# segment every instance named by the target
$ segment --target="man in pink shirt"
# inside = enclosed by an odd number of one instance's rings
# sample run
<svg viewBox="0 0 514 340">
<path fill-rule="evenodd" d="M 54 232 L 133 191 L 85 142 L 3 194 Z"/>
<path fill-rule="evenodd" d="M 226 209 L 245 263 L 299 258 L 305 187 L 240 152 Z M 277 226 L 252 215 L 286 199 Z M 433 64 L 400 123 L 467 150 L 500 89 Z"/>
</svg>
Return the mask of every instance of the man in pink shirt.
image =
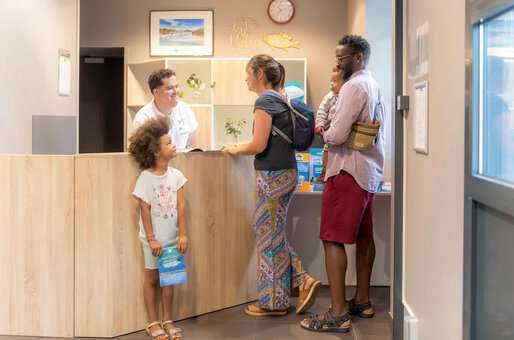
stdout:
<svg viewBox="0 0 514 340">
<path fill-rule="evenodd" d="M 370 319 L 375 313 L 369 298 L 369 285 L 375 254 L 375 247 L 373 237 L 373 206 L 374 194 L 378 189 L 383 174 L 384 154 L 384 119 L 379 86 L 366 68 L 370 54 L 370 44 L 362 37 L 348 34 L 340 40 L 336 49 L 337 66 L 341 71 L 344 84 L 340 91 L 333 119 L 329 129 L 323 133 L 324 142 L 329 145 L 329 151 L 322 202 L 320 237 L 324 244 L 326 269 L 330 286 L 332 305 L 329 311 L 323 314 L 313 316 L 300 322 L 302 327 L 312 331 L 348 332 L 351 327 L 351 315 Z M 352 130 L 352 125 L 357 122 L 369 122 L 377 120 L 381 122 L 381 127 L 373 146 L 369 150 L 361 151 L 351 149 L 345 144 Z M 357 289 L 354 298 L 346 302 L 345 289 L 345 277 L 347 266 L 347 258 L 344 244 L 357 244 L 356 266 L 357 270 Z"/>
</svg>

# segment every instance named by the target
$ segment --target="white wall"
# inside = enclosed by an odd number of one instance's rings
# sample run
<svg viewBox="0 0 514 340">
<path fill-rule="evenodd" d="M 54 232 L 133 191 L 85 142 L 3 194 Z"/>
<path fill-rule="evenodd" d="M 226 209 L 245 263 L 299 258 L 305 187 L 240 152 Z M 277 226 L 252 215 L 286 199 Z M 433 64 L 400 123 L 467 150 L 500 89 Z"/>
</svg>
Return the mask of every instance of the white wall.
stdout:
<svg viewBox="0 0 514 340">
<path fill-rule="evenodd" d="M 76 116 L 78 111 L 77 75 L 78 15 L 78 0 L 26 0 L 20 1 L 0 0 L 0 35 L 2 39 L 0 46 L 0 123 L 0 153 L 32 153 L 32 115 L 61 116 Z M 72 60 L 72 80 L 71 97 L 57 96 L 58 48 L 70 50 Z"/>
<path fill-rule="evenodd" d="M 348 14 L 348 32 L 352 34 L 363 35 L 366 33 L 366 0 L 348 0 L 347 6 Z"/>
<path fill-rule="evenodd" d="M 63 116 L 76 116 L 78 111 L 77 75 L 78 15 L 79 0 L 0 0 L 0 123 L 0 153 L 32 153 L 32 115 Z M 58 48 L 68 49 L 71 53 L 72 61 L 72 80 L 71 97 L 57 96 Z"/>
<path fill-rule="evenodd" d="M 435 339 L 454 340 L 462 339 L 463 249 L 464 164 L 465 78 L 465 0 L 448 1 L 442 0 L 407 0 L 407 17 L 409 52 L 412 52 L 415 28 L 427 21 L 430 27 L 429 50 L 429 156 L 421 155 L 413 151 L 413 111 L 409 112 L 406 125 L 405 166 L 404 249 L 404 301 L 420 322 L 419 340 L 431 340 Z M 426 78 L 409 78 L 407 83 L 413 109 L 413 83 Z M 410 75 L 413 69 L 409 66 Z"/>
</svg>

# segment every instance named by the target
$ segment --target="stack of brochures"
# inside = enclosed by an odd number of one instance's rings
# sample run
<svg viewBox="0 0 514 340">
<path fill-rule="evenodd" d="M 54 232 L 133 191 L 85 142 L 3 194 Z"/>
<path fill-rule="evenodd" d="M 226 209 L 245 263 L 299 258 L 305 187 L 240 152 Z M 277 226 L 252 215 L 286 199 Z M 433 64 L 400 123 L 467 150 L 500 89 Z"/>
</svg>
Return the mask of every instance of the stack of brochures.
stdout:
<svg viewBox="0 0 514 340">
<path fill-rule="evenodd" d="M 323 184 L 315 181 L 321 176 L 322 168 L 323 148 L 311 148 L 305 152 L 297 152 L 296 156 L 298 172 L 298 183 L 297 192 L 304 192 L 323 191 Z"/>
</svg>

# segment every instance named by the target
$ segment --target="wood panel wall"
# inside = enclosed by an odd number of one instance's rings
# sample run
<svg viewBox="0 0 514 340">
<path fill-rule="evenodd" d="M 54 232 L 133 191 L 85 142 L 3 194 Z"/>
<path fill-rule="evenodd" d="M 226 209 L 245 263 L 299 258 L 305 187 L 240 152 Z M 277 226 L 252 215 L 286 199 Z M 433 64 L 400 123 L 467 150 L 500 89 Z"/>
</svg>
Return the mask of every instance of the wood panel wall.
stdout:
<svg viewBox="0 0 514 340">
<path fill-rule="evenodd" d="M 138 238 L 138 218 L 137 205 L 131 194 L 139 171 L 127 154 L 111 155 L 80 155 L 76 157 L 76 202 L 75 213 L 76 243 L 75 266 L 76 275 L 75 304 L 75 336 L 114 336 L 143 329 L 147 322 L 142 298 L 143 268 L 143 257 Z M 174 319 L 181 319 L 217 310 L 250 301 L 256 298 L 254 241 L 251 225 L 254 206 L 253 172 L 251 158 L 234 158 L 218 152 L 180 154 L 170 164 L 183 172 L 188 179 L 185 189 L 186 194 L 187 224 L 190 248 L 186 257 L 189 283 L 175 289 L 174 310 Z"/>
<path fill-rule="evenodd" d="M 73 226 L 74 210 L 74 156 L 18 156 L 0 155 L 0 187 L 3 192 L 0 207 L 0 269 L 2 277 L 0 281 L 0 334 L 55 337 L 73 337 L 73 289 L 74 285 L 73 268 L 74 232 Z"/>
</svg>

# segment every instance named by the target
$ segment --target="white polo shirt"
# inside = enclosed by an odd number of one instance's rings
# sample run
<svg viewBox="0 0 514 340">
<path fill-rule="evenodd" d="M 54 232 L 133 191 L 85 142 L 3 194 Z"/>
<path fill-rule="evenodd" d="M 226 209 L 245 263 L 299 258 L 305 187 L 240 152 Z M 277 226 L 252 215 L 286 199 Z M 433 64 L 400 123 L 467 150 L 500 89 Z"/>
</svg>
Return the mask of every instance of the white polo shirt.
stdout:
<svg viewBox="0 0 514 340">
<path fill-rule="evenodd" d="M 169 133 L 173 144 L 179 149 L 186 149 L 189 136 L 197 129 L 198 123 L 194 113 L 188 105 L 182 101 L 178 101 L 177 105 L 172 109 L 170 117 L 170 129 Z M 149 119 L 155 118 L 161 116 L 168 116 L 158 110 L 153 100 L 138 111 L 133 121 L 133 132 Z"/>
</svg>

